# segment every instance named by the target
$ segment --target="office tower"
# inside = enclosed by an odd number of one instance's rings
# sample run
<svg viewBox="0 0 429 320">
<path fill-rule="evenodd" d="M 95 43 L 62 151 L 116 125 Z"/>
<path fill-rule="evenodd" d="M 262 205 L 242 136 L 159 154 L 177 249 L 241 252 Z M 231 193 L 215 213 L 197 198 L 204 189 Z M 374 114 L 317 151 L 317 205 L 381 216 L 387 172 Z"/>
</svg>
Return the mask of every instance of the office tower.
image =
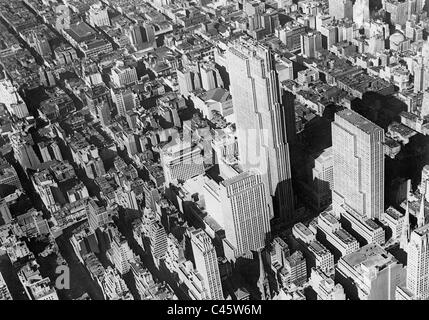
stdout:
<svg viewBox="0 0 429 320">
<path fill-rule="evenodd" d="M 112 102 L 115 104 L 117 110 L 117 114 L 124 117 L 126 116 L 127 111 L 132 110 L 137 106 L 136 99 L 136 97 L 132 90 L 127 88 L 112 88 L 111 91 Z"/>
<path fill-rule="evenodd" d="M 61 5 L 57 5 L 55 8 L 56 19 L 55 24 L 55 28 L 60 32 L 65 29 L 70 29 L 71 19 L 71 8 L 64 4 Z"/>
<path fill-rule="evenodd" d="M 403 283 L 405 276 L 405 270 L 403 266 L 399 264 L 396 258 L 377 244 L 368 244 L 356 251 L 343 257 L 338 261 L 336 269 L 336 279 L 344 288 L 348 299 L 373 300 L 395 300 L 395 295 L 396 287 Z"/>
<path fill-rule="evenodd" d="M 20 163 L 21 167 L 25 170 L 28 168 L 34 168 L 40 165 L 40 161 L 35 152 L 33 148 L 34 143 L 31 135 L 27 135 L 15 134 L 10 137 L 15 159 Z"/>
<path fill-rule="evenodd" d="M 332 201 L 333 174 L 333 158 L 332 147 L 329 147 L 322 152 L 312 157 L 311 179 L 315 200 L 316 207 L 320 208 L 328 206 Z"/>
<path fill-rule="evenodd" d="M 88 89 L 85 89 L 85 97 L 84 102 L 87 106 L 92 116 L 96 117 L 97 113 L 96 109 L 96 105 L 104 101 L 108 101 L 109 107 L 112 107 L 113 93 L 121 89 L 112 88 L 110 91 L 105 84 L 99 84 L 99 85 L 93 86 Z"/>
<path fill-rule="evenodd" d="M 200 69 L 201 85 L 204 90 L 209 91 L 216 88 L 220 87 L 224 87 L 223 86 L 222 80 L 218 71 L 213 63 L 205 63 L 200 65 Z"/>
<path fill-rule="evenodd" d="M 334 178 L 333 199 L 333 208 L 336 215 L 345 211 L 351 211 L 363 217 L 370 218 L 379 218 L 384 209 L 384 151 L 383 147 L 384 139 L 384 130 L 354 111 L 347 109 L 335 113 L 335 121 L 332 123 L 333 157 L 334 162 L 333 167 Z"/>
<path fill-rule="evenodd" d="M 159 268 L 159 263 L 161 259 L 163 259 L 167 251 L 167 234 L 163 225 L 159 221 L 153 220 L 149 227 L 148 234 L 149 241 L 150 245 L 150 251 L 152 255 L 155 265 Z"/>
<path fill-rule="evenodd" d="M 293 254 L 286 258 L 285 263 L 285 268 L 288 274 L 287 279 L 285 286 L 290 286 L 290 284 L 295 284 L 293 285 L 299 286 L 303 285 L 307 280 L 307 269 L 306 260 L 303 255 L 301 251 L 295 251 Z"/>
<path fill-rule="evenodd" d="M 221 182 L 219 192 L 219 198 L 223 221 L 218 222 L 224 227 L 226 239 L 231 246 L 235 257 L 243 255 L 250 256 L 250 251 L 256 251 L 265 247 L 270 232 L 268 200 L 261 174 L 253 172 L 247 171 L 236 176 Z"/>
<path fill-rule="evenodd" d="M 52 53 L 51 46 L 50 46 L 48 38 L 46 36 L 39 34 L 33 33 L 35 50 L 38 52 L 41 57 L 50 57 Z"/>
<path fill-rule="evenodd" d="M 362 27 L 364 23 L 368 22 L 370 18 L 369 1 L 370 0 L 356 0 L 353 6 L 353 22 L 355 22 L 356 23 L 358 28 Z"/>
<path fill-rule="evenodd" d="M 415 63 L 416 65 L 414 69 L 414 92 L 417 93 L 423 91 L 428 87 L 427 80 L 428 76 L 427 71 L 424 64 L 424 59 L 422 55 L 419 55 L 417 58 Z"/>
<path fill-rule="evenodd" d="M 117 234 L 113 239 L 111 244 L 111 248 L 108 252 L 111 258 L 111 260 L 118 272 L 122 275 L 126 274 L 130 269 L 130 263 L 133 259 L 133 253 L 130 248 L 127 241 L 124 237 Z"/>
<path fill-rule="evenodd" d="M 353 18 L 353 1 L 351 0 L 329 0 L 329 15 L 337 20 L 343 19 L 346 18 L 352 20 Z"/>
<path fill-rule="evenodd" d="M 400 244 L 401 238 L 401 237 L 404 225 L 405 215 L 402 214 L 392 206 L 389 206 L 383 214 L 381 218 L 381 222 L 382 220 L 388 227 L 391 231 L 391 237 L 392 241 L 399 242 Z"/>
<path fill-rule="evenodd" d="M 56 82 L 54 77 L 51 71 L 42 67 L 40 67 L 39 70 L 40 84 L 46 87 L 52 87 L 56 85 Z"/>
<path fill-rule="evenodd" d="M 408 18 L 408 14 L 409 6 L 408 1 L 405 1 L 401 2 L 397 0 L 386 0 L 384 3 L 384 8 L 386 11 L 390 16 L 390 20 L 391 24 L 395 25 L 398 24 L 402 26 L 404 26 Z"/>
<path fill-rule="evenodd" d="M 277 36 L 286 46 L 288 50 L 293 51 L 302 50 L 301 43 L 301 35 L 307 34 L 307 27 L 295 21 L 291 21 L 286 23 L 283 27 L 276 29 Z"/>
<path fill-rule="evenodd" d="M 108 12 L 108 8 L 100 2 L 99 2 L 90 6 L 90 8 L 87 14 L 88 16 L 88 21 L 91 26 L 95 27 L 110 26 L 110 21 Z"/>
<path fill-rule="evenodd" d="M 202 85 L 199 72 L 197 71 L 195 66 L 191 65 L 188 66 L 180 69 L 177 69 L 177 76 L 180 94 L 186 97 L 193 91 L 197 90 L 202 88 Z"/>
<path fill-rule="evenodd" d="M 123 62 L 121 61 L 117 61 L 115 66 L 111 69 L 111 80 L 113 84 L 117 87 L 123 87 L 128 85 L 133 84 L 138 80 L 136 68 L 132 66 L 125 66 Z"/>
<path fill-rule="evenodd" d="M 422 103 L 420 109 L 420 119 L 424 119 L 429 116 L 429 88 L 428 88 L 423 92 L 423 96 Z"/>
<path fill-rule="evenodd" d="M 275 199 L 275 208 L 280 218 L 284 221 L 291 219 L 294 211 L 289 152 L 285 125 L 287 121 L 285 108 L 281 99 L 279 84 L 273 56 L 271 50 L 264 46 L 242 38 L 236 42 L 231 43 L 227 54 L 228 68 L 230 79 L 230 87 L 236 119 L 239 155 L 240 162 L 244 169 L 256 168 L 262 175 L 267 187 L 266 191 Z"/>
<path fill-rule="evenodd" d="M 94 231 L 99 228 L 111 222 L 112 220 L 112 213 L 109 209 L 108 211 L 104 206 L 100 206 L 92 199 L 88 202 L 87 215 L 88 221 L 90 228 L 90 230 Z"/>
<path fill-rule="evenodd" d="M 203 278 L 210 299 L 215 300 L 224 300 L 216 251 L 211 241 L 211 239 L 203 230 L 199 229 L 197 230 L 193 230 L 189 232 L 193 255 L 195 263 L 195 268 Z"/>
<path fill-rule="evenodd" d="M 416 13 L 418 13 L 422 12 L 425 6 L 425 4 L 427 0 L 416 0 Z"/>
<path fill-rule="evenodd" d="M 97 117 L 102 125 L 104 126 L 108 126 L 110 124 L 111 120 L 110 110 L 109 105 L 107 101 L 102 101 L 104 102 L 99 103 L 96 105 Z"/>
<path fill-rule="evenodd" d="M 155 34 L 155 30 L 152 24 L 145 23 L 136 23 L 131 25 L 128 32 L 129 39 L 135 50 L 143 50 L 152 48 L 156 47 Z"/>
<path fill-rule="evenodd" d="M 243 4 L 243 10 L 246 14 L 248 19 L 249 28 L 250 32 L 261 28 L 262 26 L 262 16 L 265 11 L 265 3 L 261 2 L 253 1 L 245 1 Z"/>
<path fill-rule="evenodd" d="M 52 160 L 51 156 L 50 155 L 48 147 L 49 145 L 45 142 L 41 142 L 37 144 L 41 154 L 43 162 L 47 162 Z"/>
<path fill-rule="evenodd" d="M 286 259 L 286 258 L 290 256 L 290 253 L 289 248 L 285 241 L 279 237 L 275 237 L 271 243 L 269 255 L 271 267 L 279 271 L 284 266 Z"/>
<path fill-rule="evenodd" d="M 305 57 L 312 58 L 316 57 L 317 51 L 321 50 L 322 48 L 322 36 L 320 32 L 308 32 L 310 33 L 302 34 L 301 37 L 301 51 L 303 56 Z"/>
<path fill-rule="evenodd" d="M 429 223 L 423 226 L 414 230 L 411 234 L 410 241 L 407 252 L 407 269 L 406 286 L 411 292 L 415 298 L 425 300 L 429 298 L 429 274 L 428 270 L 429 264 Z"/>
</svg>

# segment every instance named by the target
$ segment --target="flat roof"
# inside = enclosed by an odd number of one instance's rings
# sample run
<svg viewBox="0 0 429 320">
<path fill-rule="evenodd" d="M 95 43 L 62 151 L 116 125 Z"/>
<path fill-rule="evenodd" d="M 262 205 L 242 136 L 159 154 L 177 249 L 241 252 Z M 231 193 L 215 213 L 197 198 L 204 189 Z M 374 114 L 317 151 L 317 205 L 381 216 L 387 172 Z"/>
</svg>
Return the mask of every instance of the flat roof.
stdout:
<svg viewBox="0 0 429 320">
<path fill-rule="evenodd" d="M 372 133 L 382 131 L 383 133 L 383 129 L 361 115 L 354 111 L 349 109 L 345 109 L 336 113 L 336 117 L 339 117 L 343 119 L 361 130 L 367 133 Z"/>
<path fill-rule="evenodd" d="M 85 22 L 84 21 L 80 21 L 76 23 L 71 25 L 70 24 L 70 29 L 65 30 L 72 38 L 78 42 L 80 42 L 91 36 L 95 35 L 96 33 L 92 27 Z"/>
<path fill-rule="evenodd" d="M 363 264 L 368 268 L 373 267 L 377 267 L 381 268 L 391 262 L 396 261 L 393 255 L 388 252 L 381 247 L 377 244 L 372 243 L 364 246 L 359 249 L 358 250 L 343 257 L 341 259 L 354 268 L 356 268 Z"/>
</svg>

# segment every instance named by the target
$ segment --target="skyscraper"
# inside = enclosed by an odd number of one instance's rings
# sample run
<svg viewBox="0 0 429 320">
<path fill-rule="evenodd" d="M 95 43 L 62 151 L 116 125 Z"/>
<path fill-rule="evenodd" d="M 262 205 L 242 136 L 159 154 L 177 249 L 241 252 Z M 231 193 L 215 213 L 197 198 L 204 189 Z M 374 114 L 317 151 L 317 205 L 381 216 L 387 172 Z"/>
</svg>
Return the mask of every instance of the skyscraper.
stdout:
<svg viewBox="0 0 429 320">
<path fill-rule="evenodd" d="M 227 54 L 228 68 L 230 79 L 230 89 L 232 96 L 238 136 L 239 160 L 244 169 L 257 169 L 262 175 L 267 187 L 267 192 L 275 198 L 276 211 L 283 221 L 291 218 L 294 210 L 289 153 L 289 147 L 286 135 L 286 111 L 281 98 L 277 71 L 275 69 L 274 57 L 270 49 L 263 45 L 254 42 L 248 39 L 241 38 L 237 41 L 231 43 Z"/>
<path fill-rule="evenodd" d="M 209 236 L 202 230 L 200 229 L 190 231 L 190 237 L 195 264 L 195 268 L 200 273 L 203 278 L 209 294 L 210 299 L 215 300 L 224 300 L 216 252 Z"/>
<path fill-rule="evenodd" d="M 329 0 L 329 15 L 337 20 L 346 18 L 352 20 L 353 18 L 353 1 L 351 0 Z"/>
<path fill-rule="evenodd" d="M 153 25 L 146 23 L 136 23 L 131 25 L 128 31 L 128 35 L 131 43 L 136 50 L 143 50 L 151 48 L 156 47 L 155 35 L 155 31 Z"/>
<path fill-rule="evenodd" d="M 415 298 L 423 300 L 429 298 L 429 274 L 428 270 L 429 264 L 429 223 L 423 226 L 414 230 L 411 234 L 410 242 L 408 246 L 407 257 L 407 278 L 406 283 L 407 289 L 411 291 Z"/>
<path fill-rule="evenodd" d="M 353 22 L 355 22 L 359 28 L 362 27 L 364 23 L 370 21 L 370 17 L 369 0 L 356 0 L 353 6 Z"/>
<path fill-rule="evenodd" d="M 249 255 L 250 251 L 256 251 L 264 247 L 270 230 L 269 217 L 269 210 L 267 204 L 267 196 L 261 174 L 246 171 L 224 181 L 220 184 L 219 197 L 222 209 L 223 225 L 227 241 L 232 245 L 235 257 L 242 255 Z"/>
<path fill-rule="evenodd" d="M 336 113 L 335 120 L 332 124 L 333 157 L 334 161 L 333 167 L 334 177 L 333 202 L 334 212 L 337 214 L 344 210 L 351 210 L 363 217 L 370 218 L 379 218 L 384 209 L 384 152 L 383 148 L 384 136 L 384 130 L 354 111 L 347 109 Z"/>
</svg>

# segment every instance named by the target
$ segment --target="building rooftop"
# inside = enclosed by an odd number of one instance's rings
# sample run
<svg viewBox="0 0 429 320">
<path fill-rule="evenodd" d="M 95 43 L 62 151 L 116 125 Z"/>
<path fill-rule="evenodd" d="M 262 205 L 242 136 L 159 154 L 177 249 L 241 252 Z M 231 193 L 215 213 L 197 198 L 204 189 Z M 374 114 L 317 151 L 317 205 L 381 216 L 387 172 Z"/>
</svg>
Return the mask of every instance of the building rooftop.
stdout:
<svg viewBox="0 0 429 320">
<path fill-rule="evenodd" d="M 339 117 L 343 119 L 366 133 L 371 134 L 376 132 L 383 131 L 383 129 L 361 115 L 354 111 L 349 109 L 345 109 L 340 111 L 336 113 L 336 117 Z"/>
<path fill-rule="evenodd" d="M 361 268 L 359 267 L 364 266 L 368 269 L 374 267 L 378 269 L 383 269 L 386 265 L 397 261 L 392 254 L 389 253 L 377 244 L 372 243 L 366 245 L 362 247 L 358 250 L 341 258 L 345 262 L 352 267 L 356 269 Z"/>
</svg>

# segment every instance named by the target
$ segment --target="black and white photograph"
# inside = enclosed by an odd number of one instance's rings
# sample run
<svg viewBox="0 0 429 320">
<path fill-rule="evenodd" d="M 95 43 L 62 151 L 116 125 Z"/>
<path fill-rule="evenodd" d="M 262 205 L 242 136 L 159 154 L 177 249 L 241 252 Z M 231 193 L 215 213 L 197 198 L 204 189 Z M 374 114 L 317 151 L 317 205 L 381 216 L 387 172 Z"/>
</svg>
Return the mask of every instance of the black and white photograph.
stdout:
<svg viewBox="0 0 429 320">
<path fill-rule="evenodd" d="M 72 303 L 90 307 L 97 300 L 135 300 L 120 308 L 124 318 L 132 304 L 141 312 L 154 312 L 153 319 L 217 318 L 224 316 L 280 317 L 285 310 L 310 310 L 317 300 L 355 301 L 360 300 L 429 300 L 429 1 L 423 0 L 0 0 L 0 301 L 0 308 L 12 307 L 16 311 L 32 300 L 92 300 Z M 101 308 L 119 307 L 119 302 L 106 301 Z"/>
</svg>

